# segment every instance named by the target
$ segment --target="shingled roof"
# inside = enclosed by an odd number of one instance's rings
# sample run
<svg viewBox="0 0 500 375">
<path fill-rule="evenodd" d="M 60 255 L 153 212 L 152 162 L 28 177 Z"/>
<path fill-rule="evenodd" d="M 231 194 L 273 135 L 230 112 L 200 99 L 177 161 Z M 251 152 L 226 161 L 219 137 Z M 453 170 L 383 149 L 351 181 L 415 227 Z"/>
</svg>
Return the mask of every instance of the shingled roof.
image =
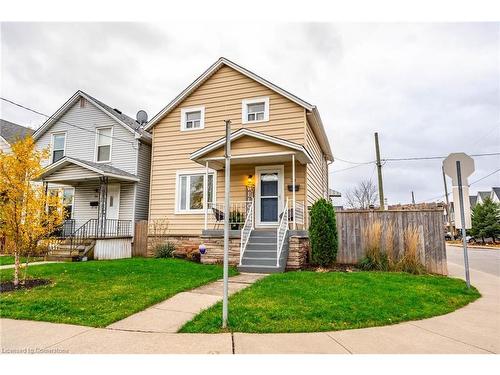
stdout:
<svg viewBox="0 0 500 375">
<path fill-rule="evenodd" d="M 6 120 L 0 119 L 0 136 L 6 141 L 10 144 L 14 143 L 16 140 L 25 138 L 27 136 L 32 134 L 35 130 L 16 124 Z"/>
</svg>

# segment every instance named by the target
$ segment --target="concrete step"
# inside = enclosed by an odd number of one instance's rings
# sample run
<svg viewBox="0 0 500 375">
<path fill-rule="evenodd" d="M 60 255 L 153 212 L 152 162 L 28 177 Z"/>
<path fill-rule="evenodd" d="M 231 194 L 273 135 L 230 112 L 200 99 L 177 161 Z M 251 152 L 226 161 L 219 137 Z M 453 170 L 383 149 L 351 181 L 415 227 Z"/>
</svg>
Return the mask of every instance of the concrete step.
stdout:
<svg viewBox="0 0 500 375">
<path fill-rule="evenodd" d="M 264 237 L 254 236 L 251 235 L 249 238 L 249 242 L 268 243 L 276 243 L 277 239 L 277 237 L 273 237 L 265 236 Z"/>
<path fill-rule="evenodd" d="M 276 230 L 253 230 L 250 237 L 272 237 L 276 238 L 277 237 L 277 233 Z"/>
<path fill-rule="evenodd" d="M 47 255 L 45 258 L 45 260 L 50 261 L 64 261 L 69 262 L 76 261 L 78 257 L 62 256 Z"/>
<path fill-rule="evenodd" d="M 275 250 L 275 252 L 277 247 L 276 243 L 272 244 L 270 244 L 254 243 L 249 241 L 249 242 L 246 247 L 246 250 L 263 250 L 270 251 Z"/>
<path fill-rule="evenodd" d="M 244 253 L 244 257 L 249 258 L 272 258 L 276 259 L 277 254 L 276 250 L 271 251 L 265 250 L 249 250 L 247 249 Z"/>
<path fill-rule="evenodd" d="M 275 273 L 279 273 L 283 272 L 283 269 L 275 266 L 257 266 L 247 265 L 243 265 L 237 267 L 240 272 L 257 273 L 262 273 L 266 274 Z"/>
<path fill-rule="evenodd" d="M 244 256 L 242 259 L 242 265 L 245 266 L 249 265 L 250 266 L 276 266 L 276 258 L 248 258 Z"/>
</svg>

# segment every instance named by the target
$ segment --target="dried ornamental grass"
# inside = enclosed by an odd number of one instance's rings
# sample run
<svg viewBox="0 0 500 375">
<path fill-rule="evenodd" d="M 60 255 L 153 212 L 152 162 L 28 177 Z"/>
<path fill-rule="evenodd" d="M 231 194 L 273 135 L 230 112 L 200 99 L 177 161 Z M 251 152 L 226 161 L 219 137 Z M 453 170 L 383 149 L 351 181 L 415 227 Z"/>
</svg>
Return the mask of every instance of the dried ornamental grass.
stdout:
<svg viewBox="0 0 500 375">
<path fill-rule="evenodd" d="M 425 273 L 425 268 L 422 263 L 420 259 L 419 249 L 420 241 L 420 234 L 418 228 L 414 227 L 407 227 L 404 231 L 403 235 L 404 243 L 404 255 L 398 263 L 398 269 L 402 271 L 410 273 L 417 274 Z"/>
</svg>

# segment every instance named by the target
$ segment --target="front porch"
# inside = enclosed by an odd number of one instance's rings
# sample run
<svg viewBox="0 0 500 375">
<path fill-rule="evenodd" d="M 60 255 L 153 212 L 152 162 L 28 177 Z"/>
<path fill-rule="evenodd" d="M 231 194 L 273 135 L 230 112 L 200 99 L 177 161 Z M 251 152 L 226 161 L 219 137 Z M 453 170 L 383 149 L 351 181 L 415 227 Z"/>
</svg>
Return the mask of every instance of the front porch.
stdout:
<svg viewBox="0 0 500 375">
<path fill-rule="evenodd" d="M 228 211 L 230 228 L 230 263 L 239 266 L 240 270 L 250 272 L 282 272 L 288 264 L 291 239 L 307 237 L 306 192 L 306 165 L 311 162 L 311 158 L 304 146 L 245 129 L 241 129 L 232 134 L 230 192 L 231 203 Z M 225 175 L 224 160 L 224 142 L 219 140 L 193 153 L 191 159 L 205 167 L 203 178 L 203 213 L 204 221 L 201 239 L 208 250 L 201 256 L 202 262 L 213 263 L 222 261 L 223 253 L 223 230 L 225 215 L 224 198 L 224 189 L 218 188 L 214 199 L 210 199 L 209 184 L 209 176 L 216 172 L 217 187 L 224 186 Z"/>
<path fill-rule="evenodd" d="M 66 260 L 80 260 L 87 257 L 92 257 L 96 259 L 114 259 L 131 257 L 131 249 L 133 237 L 133 205 L 135 184 L 138 180 L 135 176 L 108 165 L 100 165 L 82 160 L 65 157 L 47 168 L 40 178 L 48 193 L 60 195 L 63 201 L 64 212 L 67 217 L 62 226 L 54 234 L 55 239 L 51 240 L 49 258 L 62 258 Z"/>
</svg>

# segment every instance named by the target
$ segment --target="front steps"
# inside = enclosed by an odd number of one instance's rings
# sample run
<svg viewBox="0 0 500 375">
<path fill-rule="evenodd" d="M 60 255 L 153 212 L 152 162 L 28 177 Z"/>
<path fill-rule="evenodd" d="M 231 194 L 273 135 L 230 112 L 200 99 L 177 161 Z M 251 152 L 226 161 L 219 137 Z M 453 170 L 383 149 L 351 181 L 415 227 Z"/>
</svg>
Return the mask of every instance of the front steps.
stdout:
<svg viewBox="0 0 500 375">
<path fill-rule="evenodd" d="M 52 240 L 49 246 L 49 250 L 45 260 L 52 261 L 76 261 L 80 260 L 83 255 L 88 256 L 91 251 L 92 253 L 96 240 L 90 239 L 84 241 L 72 250 L 71 247 L 71 243 L 69 239 L 63 239 L 61 240 Z"/>
<path fill-rule="evenodd" d="M 276 264 L 277 250 L 277 233 L 275 229 L 271 230 L 263 229 L 255 229 L 250 233 L 249 241 L 243 255 L 242 263 L 237 269 L 242 272 L 259 273 L 277 273 L 284 272 L 288 255 L 288 240 L 286 237 L 284 247 L 281 256 L 279 268 Z"/>
</svg>

